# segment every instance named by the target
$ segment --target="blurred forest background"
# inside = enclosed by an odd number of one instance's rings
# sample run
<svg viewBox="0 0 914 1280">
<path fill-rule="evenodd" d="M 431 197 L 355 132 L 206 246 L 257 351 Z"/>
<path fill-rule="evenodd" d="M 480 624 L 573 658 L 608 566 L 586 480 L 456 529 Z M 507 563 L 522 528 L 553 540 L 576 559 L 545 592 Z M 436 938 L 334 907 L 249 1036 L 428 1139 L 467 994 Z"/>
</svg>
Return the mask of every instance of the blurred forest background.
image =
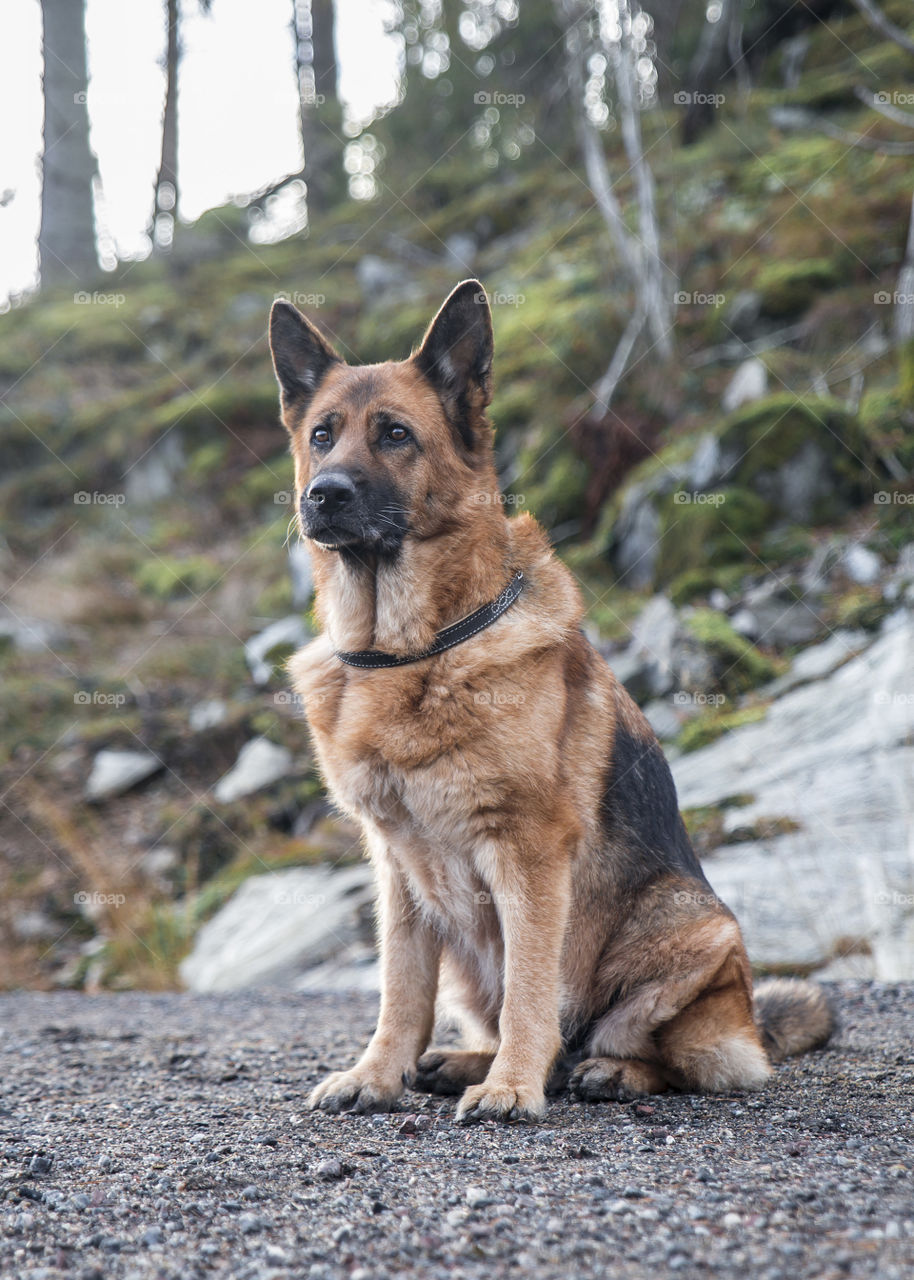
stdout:
<svg viewBox="0 0 914 1280">
<path fill-rule="evenodd" d="M 287 296 L 320 323 L 351 361 L 404 358 L 453 284 L 478 274 L 492 298 L 496 343 L 494 419 L 505 502 L 539 517 L 583 587 L 590 633 L 649 714 L 672 759 L 688 824 L 715 886 L 743 918 L 759 969 L 912 976 L 914 740 L 914 26 L 909 0 L 710 0 L 365 0 L 288 0 L 273 46 L 246 29 L 259 18 L 223 0 L 165 0 L 154 10 L 160 94 L 93 98 L 94 65 L 136 57 L 128 26 L 86 43 L 86 0 L 40 0 L 44 126 L 36 161 L 42 182 L 26 249 L 7 247 L 0 359 L 0 985 L 172 986 L 200 928 L 233 900 L 244 906 L 184 980 L 201 987 L 290 979 L 318 963 L 339 984 L 371 971 L 370 909 L 355 833 L 328 811 L 281 664 L 311 630 L 308 555 L 288 541 L 292 477 L 264 331 L 271 300 Z M 300 150 L 295 161 L 201 213 L 186 198 L 210 146 L 182 147 L 182 121 L 205 118 L 214 155 L 258 156 L 259 137 L 234 133 L 218 89 L 185 60 L 185 25 L 204 43 L 233 21 L 235 43 L 250 41 L 251 78 L 235 77 L 231 100 L 255 116 L 256 83 L 275 82 L 272 114 Z M 146 209 L 132 239 L 114 234 L 100 173 L 133 173 L 132 118 L 140 110 L 158 115 L 156 156 L 130 194 Z M 3 12 L 5 56 L 24 65 L 37 56 L 38 2 Z M 391 67 L 389 93 L 366 108 L 344 94 L 377 64 Z M 22 214 L 23 193 L 0 171 L 0 230 Z"/>
</svg>

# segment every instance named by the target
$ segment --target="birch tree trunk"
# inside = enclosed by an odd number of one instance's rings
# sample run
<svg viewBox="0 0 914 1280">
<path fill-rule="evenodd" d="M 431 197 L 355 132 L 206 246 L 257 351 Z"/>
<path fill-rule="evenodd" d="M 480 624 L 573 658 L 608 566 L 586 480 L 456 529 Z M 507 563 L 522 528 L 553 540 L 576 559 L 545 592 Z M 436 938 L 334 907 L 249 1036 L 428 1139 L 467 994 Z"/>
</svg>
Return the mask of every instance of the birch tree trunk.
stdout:
<svg viewBox="0 0 914 1280">
<path fill-rule="evenodd" d="M 166 0 L 167 37 L 166 52 L 166 87 L 160 160 L 155 187 L 152 232 L 153 243 L 160 248 L 171 247 L 179 193 L 177 152 L 178 138 L 178 95 L 180 52 L 178 26 L 179 19 L 178 0 Z"/>
<path fill-rule="evenodd" d="M 43 178 L 39 240 L 40 273 L 42 285 L 79 284 L 94 276 L 98 270 L 95 237 L 93 182 L 98 167 L 89 145 L 89 125 L 87 107 L 87 65 L 84 18 L 85 0 L 41 0 L 43 28 L 44 151 L 42 161 Z"/>
</svg>

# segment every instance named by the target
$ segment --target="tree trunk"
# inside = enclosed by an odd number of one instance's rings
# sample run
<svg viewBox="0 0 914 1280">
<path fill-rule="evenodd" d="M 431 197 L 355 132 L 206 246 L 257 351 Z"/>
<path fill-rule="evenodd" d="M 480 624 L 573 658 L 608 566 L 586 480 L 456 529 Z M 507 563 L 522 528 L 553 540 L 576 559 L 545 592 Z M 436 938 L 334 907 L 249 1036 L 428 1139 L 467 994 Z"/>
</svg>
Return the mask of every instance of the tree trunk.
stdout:
<svg viewBox="0 0 914 1280">
<path fill-rule="evenodd" d="M 338 94 L 338 72 L 335 48 L 335 17 L 333 0 L 294 0 L 294 24 L 304 165 L 303 171 L 308 191 L 308 204 L 311 209 L 326 208 L 342 196 L 345 190 L 342 156 L 345 141 L 342 134 L 342 111 Z"/>
<path fill-rule="evenodd" d="M 178 170 L 177 155 L 178 133 L 178 84 L 180 53 L 178 26 L 179 20 L 178 0 L 166 0 L 167 32 L 166 61 L 166 85 L 160 162 L 155 185 L 152 231 L 153 243 L 160 248 L 169 248 L 172 242 L 178 199 Z"/>
<path fill-rule="evenodd" d="M 78 284 L 91 278 L 99 271 L 96 250 L 92 183 L 97 171 L 96 161 L 90 149 L 87 104 L 87 65 L 84 18 L 85 0 L 41 0 L 43 19 L 43 83 L 45 104 L 42 202 L 39 241 L 40 269 L 42 285 Z"/>
</svg>

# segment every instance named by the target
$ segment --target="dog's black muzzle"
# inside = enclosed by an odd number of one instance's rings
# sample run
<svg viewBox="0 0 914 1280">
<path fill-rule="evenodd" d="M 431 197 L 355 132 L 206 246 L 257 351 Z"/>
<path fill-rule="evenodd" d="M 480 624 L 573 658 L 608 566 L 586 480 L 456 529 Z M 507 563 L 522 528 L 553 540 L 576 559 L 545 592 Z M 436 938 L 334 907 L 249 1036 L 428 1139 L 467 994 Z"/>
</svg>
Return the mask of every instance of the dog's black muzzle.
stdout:
<svg viewBox="0 0 914 1280">
<path fill-rule="evenodd" d="M 397 554 L 409 525 L 401 501 L 391 486 L 376 484 L 351 472 L 335 469 L 319 473 L 310 483 L 302 496 L 300 506 L 304 530 L 307 536 L 325 548 L 343 550 L 363 551 L 387 556 Z"/>
</svg>

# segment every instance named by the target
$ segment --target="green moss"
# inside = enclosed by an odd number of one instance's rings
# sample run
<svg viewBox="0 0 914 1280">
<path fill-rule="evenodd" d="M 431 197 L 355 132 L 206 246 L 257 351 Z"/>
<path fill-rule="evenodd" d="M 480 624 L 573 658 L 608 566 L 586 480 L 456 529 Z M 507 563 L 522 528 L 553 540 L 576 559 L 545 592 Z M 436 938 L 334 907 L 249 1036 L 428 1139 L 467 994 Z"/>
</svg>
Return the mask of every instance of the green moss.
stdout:
<svg viewBox="0 0 914 1280">
<path fill-rule="evenodd" d="M 202 555 L 190 555 L 183 557 L 161 556 L 153 558 L 141 564 L 136 573 L 137 586 L 143 591 L 159 599 L 164 600 L 184 595 L 202 595 L 214 586 L 222 576 L 223 570 L 218 564 Z"/>
<path fill-rule="evenodd" d="M 545 449 L 533 446 L 522 455 L 519 468 L 520 474 L 514 482 L 514 488 L 520 491 L 516 496 L 523 498 L 523 506 L 530 511 L 549 529 L 568 521 L 581 520 L 589 473 L 584 461 L 569 450 L 553 450 L 541 461 Z"/>
<path fill-rule="evenodd" d="M 872 631 L 877 629 L 883 620 L 893 609 L 893 603 L 883 599 L 879 588 L 866 588 L 862 587 L 851 591 L 840 598 L 834 610 L 835 625 L 851 628 L 859 628 Z"/>
<path fill-rule="evenodd" d="M 729 696 L 735 696 L 774 678 L 780 670 L 779 665 L 763 654 L 743 636 L 736 632 L 725 615 L 714 610 L 698 608 L 685 615 L 684 624 L 691 634 L 710 651 L 723 670 L 720 680 L 721 689 Z"/>
<path fill-rule="evenodd" d="M 826 258 L 816 258 L 801 262 L 774 262 L 764 265 L 756 275 L 754 284 L 762 299 L 762 309 L 765 314 L 775 318 L 782 318 L 797 315 L 806 310 L 820 292 L 835 286 L 840 282 L 840 271 L 836 264 Z"/>
<path fill-rule="evenodd" d="M 667 584 L 691 570 L 753 560 L 751 546 L 768 525 L 771 510 L 766 502 L 748 489 L 729 487 L 710 494 L 694 495 L 680 490 L 659 500 L 657 504 L 661 530 L 657 564 L 657 580 Z M 683 496 L 692 499 L 683 503 Z"/>
<path fill-rule="evenodd" d="M 898 394 L 901 405 L 909 411 L 914 408 L 914 338 L 909 338 L 898 346 L 898 363 L 899 373 Z"/>
<path fill-rule="evenodd" d="M 711 710 L 688 722 L 681 732 L 677 740 L 677 744 L 683 752 L 691 752 L 707 745 L 731 730 L 764 719 L 767 710 L 765 706 L 757 705 L 732 711 Z"/>
<path fill-rule="evenodd" d="M 807 515 L 816 524 L 845 515 L 848 506 L 860 503 L 872 494 L 874 476 L 872 450 L 856 417 L 840 402 L 827 398 L 801 398 L 789 393 L 779 393 L 755 402 L 736 412 L 723 423 L 718 434 L 723 454 L 736 458 L 730 475 L 736 483 L 764 493 L 776 513 L 794 521 Z M 822 457 L 813 477 L 815 487 L 807 497 L 811 507 L 808 513 L 797 511 L 783 469 L 796 462 L 805 446 L 815 445 Z"/>
</svg>

